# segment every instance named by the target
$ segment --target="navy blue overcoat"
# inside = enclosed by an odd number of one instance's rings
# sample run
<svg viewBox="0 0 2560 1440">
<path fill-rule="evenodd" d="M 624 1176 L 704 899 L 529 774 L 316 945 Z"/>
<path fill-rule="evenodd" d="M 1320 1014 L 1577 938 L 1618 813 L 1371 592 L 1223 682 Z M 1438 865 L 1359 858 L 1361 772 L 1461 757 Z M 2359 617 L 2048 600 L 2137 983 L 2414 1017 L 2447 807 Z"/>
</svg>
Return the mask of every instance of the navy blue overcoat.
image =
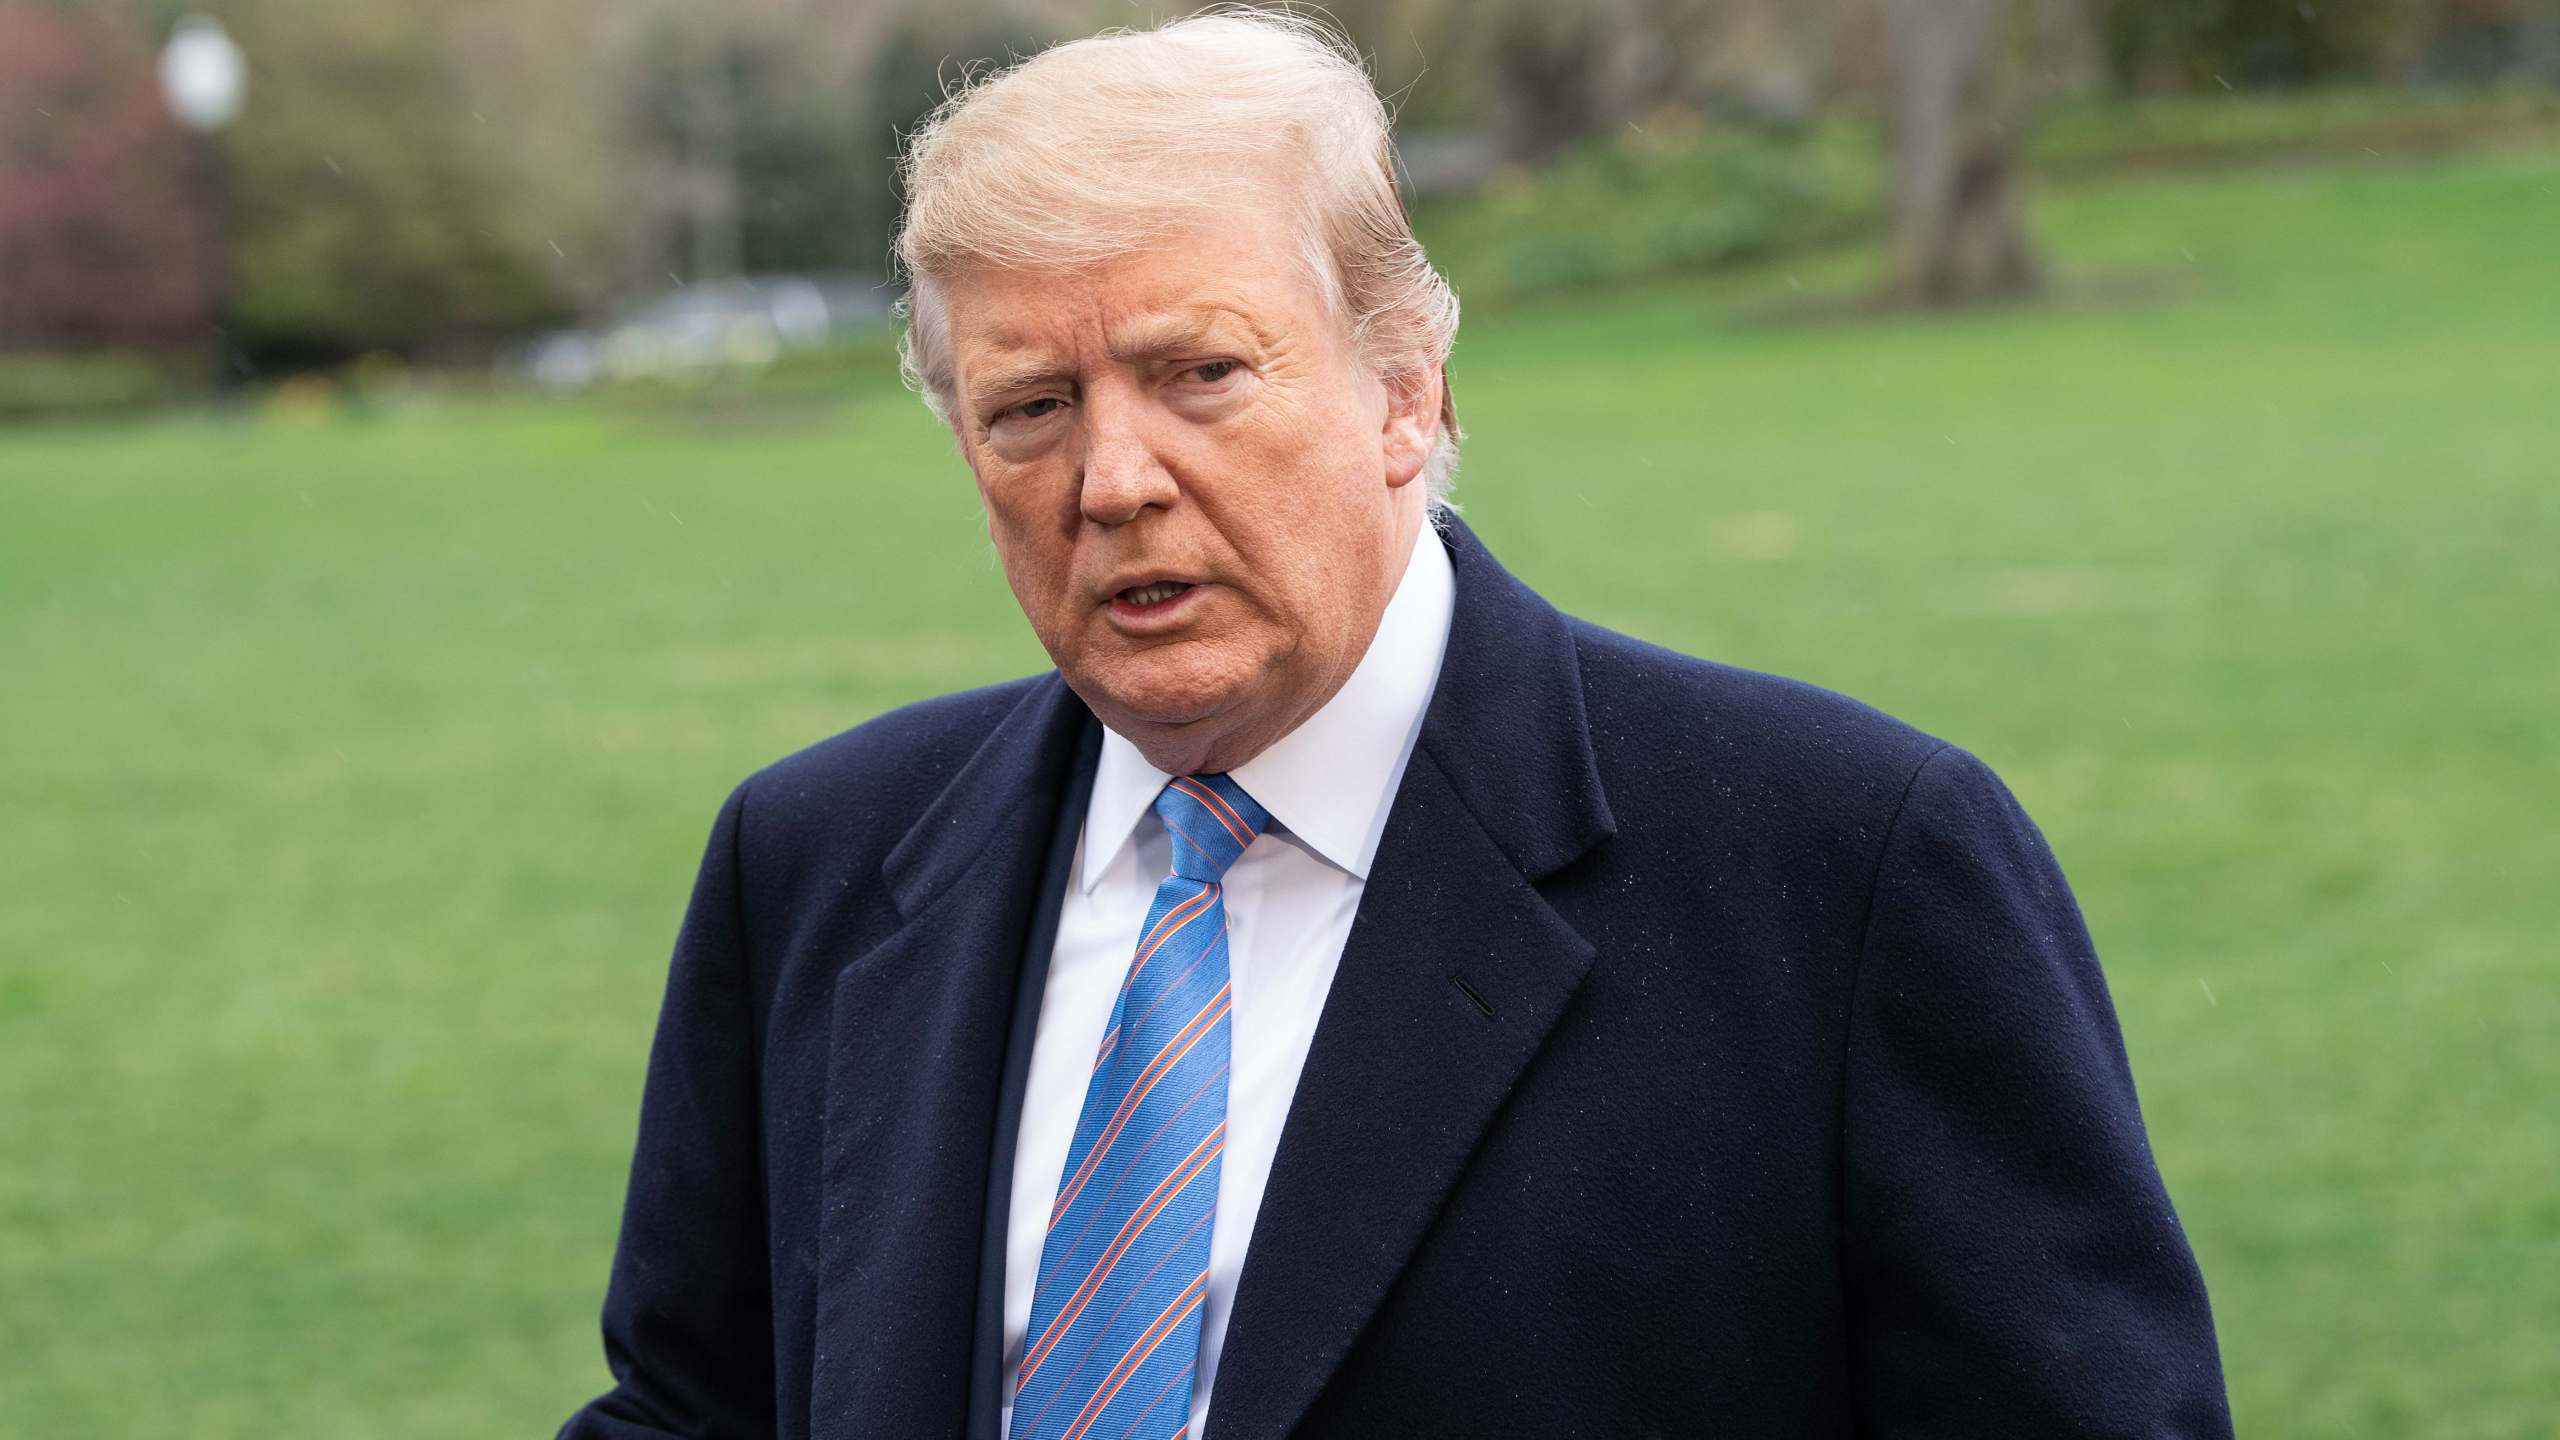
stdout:
<svg viewBox="0 0 2560 1440">
<path fill-rule="evenodd" d="M 1235 1299 L 1204 1440 L 1539 1437 L 2224 1437 L 2230 1428 L 2205 1290 L 2150 1154 L 2121 1037 L 2084 922 L 2045 841 L 2002 784 L 1973 756 L 1830 691 L 1675 654 L 1562 615 L 1514 579 L 1454 519 L 1426 538 L 1451 550 L 1457 599 L 1445 661 L 1287 1119 Z M 1055 673 L 907 706 L 761 770 L 721 808 L 673 955 L 603 1320 L 613 1388 L 569 1420 L 564 1436 L 993 1440 L 1009 1170 L 1043 968 L 1100 730 Z"/>
</svg>

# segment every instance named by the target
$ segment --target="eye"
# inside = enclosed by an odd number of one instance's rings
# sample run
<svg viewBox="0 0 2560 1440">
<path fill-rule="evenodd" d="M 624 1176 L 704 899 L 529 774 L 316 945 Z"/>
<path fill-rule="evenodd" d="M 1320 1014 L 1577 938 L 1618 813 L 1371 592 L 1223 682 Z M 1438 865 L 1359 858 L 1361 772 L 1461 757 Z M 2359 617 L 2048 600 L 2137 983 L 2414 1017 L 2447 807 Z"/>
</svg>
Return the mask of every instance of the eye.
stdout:
<svg viewBox="0 0 2560 1440">
<path fill-rule="evenodd" d="M 1183 372 L 1185 376 L 1197 379 L 1205 384 L 1214 384 L 1223 380 L 1240 366 L 1238 361 L 1223 359 L 1189 367 Z"/>
<path fill-rule="evenodd" d="M 1042 396 L 1004 409 L 996 413 L 990 425 L 1001 425 L 1009 421 L 1034 421 L 1045 418 L 1063 407 L 1065 402 L 1057 396 Z"/>
</svg>

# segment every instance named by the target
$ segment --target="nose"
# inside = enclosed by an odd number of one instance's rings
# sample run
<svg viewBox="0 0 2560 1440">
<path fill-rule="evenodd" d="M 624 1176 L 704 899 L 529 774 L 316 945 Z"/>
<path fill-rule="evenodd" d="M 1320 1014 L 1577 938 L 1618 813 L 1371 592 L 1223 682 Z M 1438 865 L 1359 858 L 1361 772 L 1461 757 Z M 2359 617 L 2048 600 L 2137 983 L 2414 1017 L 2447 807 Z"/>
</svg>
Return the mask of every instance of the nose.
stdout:
<svg viewBox="0 0 2560 1440">
<path fill-rule="evenodd" d="M 1089 393 L 1083 408 L 1083 460 L 1079 479 L 1081 512 L 1089 521 L 1114 526 L 1132 521 L 1149 508 L 1168 508 L 1178 493 L 1178 487 L 1150 440 L 1143 398 L 1123 394 Z"/>
</svg>

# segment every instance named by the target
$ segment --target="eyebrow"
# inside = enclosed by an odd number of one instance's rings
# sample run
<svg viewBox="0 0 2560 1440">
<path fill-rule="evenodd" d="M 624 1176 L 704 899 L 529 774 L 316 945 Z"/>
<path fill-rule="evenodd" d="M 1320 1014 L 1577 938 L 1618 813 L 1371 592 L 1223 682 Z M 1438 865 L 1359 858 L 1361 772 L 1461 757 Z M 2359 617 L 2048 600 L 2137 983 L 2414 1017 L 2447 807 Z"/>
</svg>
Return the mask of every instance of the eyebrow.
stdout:
<svg viewBox="0 0 2560 1440">
<path fill-rule="evenodd" d="M 1110 337 L 1106 353 L 1112 361 L 1135 365 L 1201 347 L 1234 325 L 1259 338 L 1259 333 L 1237 312 L 1222 306 L 1206 306 L 1186 311 L 1145 317 L 1132 322 Z M 1035 357 L 998 363 L 974 379 L 968 390 L 974 403 L 983 404 L 994 398 L 1043 384 L 1073 379 L 1073 372 L 1050 358 Z"/>
</svg>

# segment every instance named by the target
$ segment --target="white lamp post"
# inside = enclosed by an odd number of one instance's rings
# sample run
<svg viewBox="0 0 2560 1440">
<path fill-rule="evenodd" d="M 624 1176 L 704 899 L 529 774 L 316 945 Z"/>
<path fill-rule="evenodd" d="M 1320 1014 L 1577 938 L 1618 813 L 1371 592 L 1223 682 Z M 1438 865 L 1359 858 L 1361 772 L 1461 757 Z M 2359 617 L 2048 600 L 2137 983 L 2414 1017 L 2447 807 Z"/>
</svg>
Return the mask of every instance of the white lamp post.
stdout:
<svg viewBox="0 0 2560 1440">
<path fill-rule="evenodd" d="M 200 15 L 182 17 L 159 57 L 159 77 L 172 113 L 186 126 L 203 134 L 219 131 L 238 117 L 245 98 L 247 70 L 244 54 L 217 19 Z"/>
<path fill-rule="evenodd" d="M 220 389 L 230 382 L 229 348 L 223 335 L 230 287 L 227 248 L 229 200 L 227 179 L 215 135 L 239 117 L 245 98 L 247 69 L 244 53 L 216 19 L 192 14 L 180 19 L 159 57 L 158 74 L 171 113 L 195 134 L 208 195 L 212 237 L 206 248 L 206 292 L 210 301 L 214 346 L 214 385 Z"/>
</svg>

